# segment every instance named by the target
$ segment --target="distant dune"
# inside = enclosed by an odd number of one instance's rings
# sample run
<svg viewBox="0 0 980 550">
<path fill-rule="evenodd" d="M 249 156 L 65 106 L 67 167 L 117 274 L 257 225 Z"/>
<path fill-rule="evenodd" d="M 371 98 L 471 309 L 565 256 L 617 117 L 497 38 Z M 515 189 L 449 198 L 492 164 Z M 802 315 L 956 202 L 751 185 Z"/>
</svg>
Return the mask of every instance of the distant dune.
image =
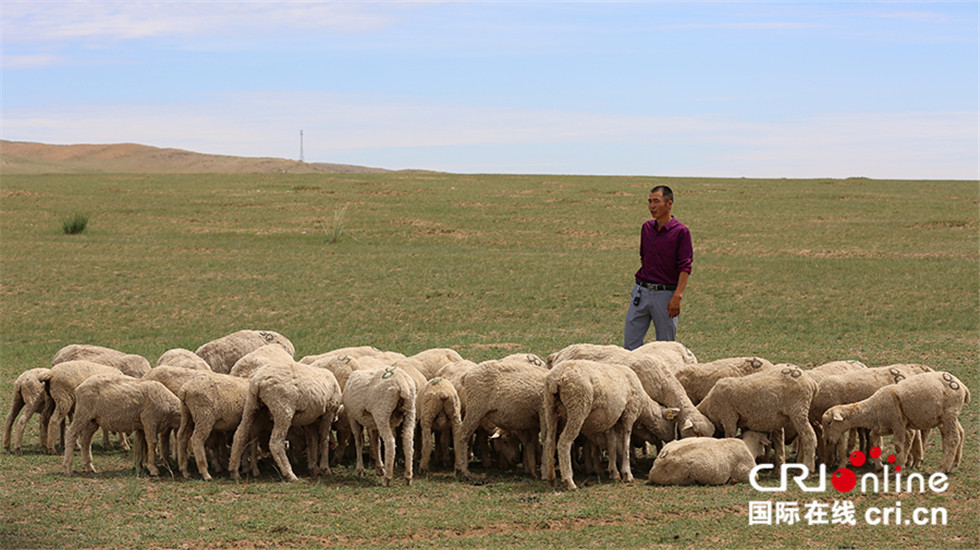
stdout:
<svg viewBox="0 0 980 550">
<path fill-rule="evenodd" d="M 0 140 L 0 174 L 94 173 L 152 173 L 156 174 L 229 173 L 289 173 L 296 174 L 319 173 L 382 173 L 390 170 L 351 165 L 320 163 L 307 163 L 287 159 L 238 157 L 197 153 L 178 149 L 166 149 L 136 144 L 78 145 L 58 145 Z"/>
</svg>

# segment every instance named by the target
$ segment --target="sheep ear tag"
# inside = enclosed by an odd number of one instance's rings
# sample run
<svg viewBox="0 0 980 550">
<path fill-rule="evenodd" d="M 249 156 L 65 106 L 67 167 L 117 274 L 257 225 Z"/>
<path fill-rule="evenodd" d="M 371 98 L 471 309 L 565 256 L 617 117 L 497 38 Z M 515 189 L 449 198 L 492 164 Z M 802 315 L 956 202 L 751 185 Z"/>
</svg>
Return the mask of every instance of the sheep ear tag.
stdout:
<svg viewBox="0 0 980 550">
<path fill-rule="evenodd" d="M 665 411 L 665 418 L 668 420 L 674 420 L 677 416 L 681 409 L 675 408 L 666 408 Z"/>
</svg>

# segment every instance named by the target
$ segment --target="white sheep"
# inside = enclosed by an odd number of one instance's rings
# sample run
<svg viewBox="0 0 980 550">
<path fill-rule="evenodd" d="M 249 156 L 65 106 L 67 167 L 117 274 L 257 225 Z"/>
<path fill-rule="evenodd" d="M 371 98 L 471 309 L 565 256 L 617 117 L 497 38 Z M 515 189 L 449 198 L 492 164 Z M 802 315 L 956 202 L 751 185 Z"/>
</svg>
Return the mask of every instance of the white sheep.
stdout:
<svg viewBox="0 0 980 550">
<path fill-rule="evenodd" d="M 462 417 L 460 400 L 454 385 L 447 379 L 435 377 L 428 381 L 426 385 L 419 390 L 417 397 L 417 416 L 421 438 L 421 454 L 419 474 L 427 473 L 433 449 L 433 432 L 438 432 L 440 436 L 439 441 L 440 458 L 444 464 L 448 463 L 450 445 L 457 454 L 463 452 L 462 431 Z M 453 463 L 463 461 L 463 457 Z"/>
<path fill-rule="evenodd" d="M 632 355 L 630 351 L 620 346 L 614 345 L 605 345 L 585 343 L 578 343 L 569 345 L 556 352 L 549 355 L 546 360 L 546 364 L 548 368 L 552 368 L 563 361 L 579 359 L 600 362 L 615 362 L 623 365 Z"/>
<path fill-rule="evenodd" d="M 698 360 L 695 354 L 688 348 L 679 342 L 669 341 L 653 341 L 645 344 L 631 352 L 635 355 L 653 356 L 661 359 L 667 368 L 673 373 L 686 366 L 691 365 L 698 364 Z"/>
<path fill-rule="evenodd" d="M 94 473 L 91 452 L 91 439 L 96 430 L 101 427 L 105 431 L 126 432 L 135 431 L 147 447 L 145 453 L 137 453 L 137 468 L 141 460 L 152 476 L 157 476 L 159 471 L 156 465 L 156 444 L 158 437 L 178 428 L 180 423 L 180 400 L 164 386 L 157 381 L 137 379 L 117 373 L 92 376 L 80 384 L 76 391 L 76 403 L 73 420 L 67 431 L 63 467 L 65 475 L 71 475 L 73 458 L 76 442 L 81 445 L 83 468 Z"/>
<path fill-rule="evenodd" d="M 249 378 L 260 368 L 273 363 L 288 363 L 292 362 L 293 358 L 292 354 L 278 344 L 270 344 L 259 347 L 253 350 L 239 358 L 230 369 L 227 374 L 243 378 Z"/>
<path fill-rule="evenodd" d="M 49 420 L 47 438 L 45 445 L 47 452 L 55 453 L 58 442 L 61 438 L 65 420 L 75 409 L 75 389 L 89 377 L 100 374 L 123 374 L 118 368 L 85 360 L 73 360 L 56 364 L 50 370 L 39 375 L 40 380 L 45 383 L 46 391 L 53 403 L 54 408 Z"/>
<path fill-rule="evenodd" d="M 684 388 L 659 356 L 651 354 L 650 355 L 636 354 L 625 364 L 636 373 L 646 393 L 655 401 L 665 406 L 678 409 L 677 423 L 681 437 L 711 436 L 714 432 L 714 424 L 698 410 L 687 394 Z"/>
<path fill-rule="evenodd" d="M 193 370 L 200 370 L 211 371 L 211 368 L 205 360 L 193 352 L 183 348 L 174 348 L 161 355 L 157 362 L 156 366 L 171 366 L 180 367 Z"/>
<path fill-rule="evenodd" d="M 471 476 L 468 465 L 470 438 L 479 427 L 491 433 L 497 428 L 503 429 L 519 438 L 524 448 L 524 468 L 529 475 L 536 475 L 537 465 L 536 454 L 540 446 L 539 435 L 541 427 L 540 412 L 548 370 L 528 363 L 516 361 L 510 362 L 486 361 L 469 370 L 462 378 L 462 388 L 460 395 L 464 410 L 462 435 L 466 446 L 463 453 L 457 453 L 457 458 L 463 457 L 463 461 L 455 466 L 457 476 Z"/>
<path fill-rule="evenodd" d="M 113 367 L 125 374 L 134 377 L 142 377 L 151 367 L 148 360 L 139 355 L 131 354 L 101 346 L 85 344 L 71 344 L 60 349 L 52 360 L 52 366 L 69 361 L 86 360 Z"/>
<path fill-rule="evenodd" d="M 810 421 L 818 432 L 819 442 L 818 452 L 822 462 L 830 464 L 836 456 L 846 455 L 849 445 L 845 446 L 846 441 L 841 441 L 836 445 L 829 445 L 822 433 L 821 420 L 825 412 L 832 406 L 858 402 L 869 397 L 882 387 L 898 383 L 910 377 L 927 372 L 932 372 L 932 368 L 918 364 L 895 364 L 882 367 L 858 369 L 834 375 L 825 376 L 818 382 L 818 390 L 811 403 L 809 414 Z M 878 442 L 869 440 L 862 446 L 865 450 Z M 874 462 L 876 466 L 881 462 L 876 458 Z M 915 455 L 915 461 L 919 460 L 922 456 Z M 920 450 L 917 446 L 916 451 Z"/>
<path fill-rule="evenodd" d="M 50 398 L 46 391 L 41 375 L 51 370 L 47 368 L 33 368 L 21 373 L 14 382 L 14 392 L 9 413 L 6 417 L 4 430 L 3 443 L 4 448 L 9 454 L 11 450 L 11 432 L 16 418 L 16 428 L 13 439 L 13 448 L 16 453 L 21 452 L 23 433 L 30 418 L 36 413 L 40 413 L 40 440 L 42 447 L 46 444 L 50 412 L 47 408 Z M 24 416 L 17 417 L 22 411 Z"/>
<path fill-rule="evenodd" d="M 863 370 L 868 368 L 865 364 L 855 360 L 838 360 L 825 363 L 807 370 L 807 374 L 818 384 L 826 377 L 851 372 Z"/>
<path fill-rule="evenodd" d="M 240 423 L 250 383 L 249 379 L 218 373 L 206 373 L 185 383 L 178 394 L 181 402 L 181 421 L 177 436 L 178 464 L 183 476 L 189 478 L 188 465 L 189 451 L 193 451 L 199 473 L 204 480 L 211 480 L 205 448 L 205 444 L 214 433 L 224 433 L 233 435 Z"/>
<path fill-rule="evenodd" d="M 184 383 L 196 377 L 206 373 L 206 371 L 197 370 L 168 365 L 161 365 L 153 368 L 142 377 L 143 379 L 158 381 L 168 388 L 171 392 L 177 395 Z"/>
<path fill-rule="evenodd" d="M 746 432 L 747 439 L 731 438 L 693 437 L 669 442 L 659 452 L 648 475 L 648 483 L 660 485 L 719 485 L 748 482 L 751 470 L 756 466 L 755 459 L 765 454 L 762 439 L 768 436 L 757 432 Z"/>
<path fill-rule="evenodd" d="M 237 360 L 250 352 L 263 346 L 271 344 L 277 344 L 281 346 L 293 357 L 295 353 L 295 348 L 288 338 L 277 332 L 271 331 L 247 330 L 241 330 L 208 342 L 200 346 L 194 353 L 206 361 L 214 372 L 228 374 Z"/>
<path fill-rule="evenodd" d="M 674 370 L 675 377 L 685 389 L 691 401 L 696 404 L 700 403 L 717 381 L 723 378 L 750 375 L 773 367 L 773 362 L 757 357 L 732 357 L 704 363 L 688 364 Z"/>
<path fill-rule="evenodd" d="M 273 427 L 269 442 L 269 449 L 285 481 L 297 480 L 286 454 L 286 437 L 290 427 L 306 427 L 309 445 L 307 449 L 309 468 L 313 474 L 330 474 L 329 453 L 329 441 L 330 431 L 341 403 L 341 391 L 336 379 L 330 371 L 289 360 L 271 363 L 259 369 L 251 376 L 249 389 L 243 409 L 241 421 L 234 435 L 229 467 L 233 479 L 238 479 L 240 460 L 245 444 L 250 438 L 255 417 L 261 407 L 267 408 L 272 418 Z M 316 457 L 317 451 L 320 457 L 318 463 Z"/>
<path fill-rule="evenodd" d="M 413 364 L 427 379 L 431 379 L 435 377 L 436 372 L 444 366 L 449 363 L 463 360 L 462 356 L 456 351 L 450 348 L 431 348 L 407 357 L 420 363 L 420 365 Z"/>
<path fill-rule="evenodd" d="M 392 366 L 382 368 L 355 370 L 349 376 L 343 395 L 343 405 L 346 410 L 351 431 L 354 435 L 356 454 L 355 475 L 360 476 L 364 473 L 362 427 L 366 427 L 371 434 L 371 449 L 375 464 L 381 470 L 383 487 L 390 486 L 393 478 L 396 448 L 395 430 L 402 424 L 402 446 L 405 463 L 405 479 L 410 486 L 413 476 L 414 444 L 417 392 L 416 383 L 405 370 Z M 381 459 L 379 435 L 384 444 L 384 460 Z"/>
<path fill-rule="evenodd" d="M 944 473 L 949 473 L 958 465 L 961 457 L 964 431 L 958 419 L 963 407 L 970 399 L 970 391 L 959 379 L 947 372 L 930 372 L 913 376 L 895 384 L 882 387 L 871 396 L 859 402 L 831 407 L 822 416 L 821 423 L 828 441 L 834 443 L 841 439 L 842 435 L 852 428 L 865 428 L 877 436 L 892 435 L 898 466 L 904 467 L 909 453 L 909 430 L 928 430 L 939 427 L 942 437 L 943 457 L 939 470 Z"/>
<path fill-rule="evenodd" d="M 584 360 L 564 360 L 553 366 L 546 376 L 544 394 L 541 407 L 543 449 L 541 472 L 542 478 L 554 483 L 555 479 L 554 463 L 556 450 L 562 480 L 568 489 L 575 489 L 571 460 L 571 448 L 579 434 L 604 440 L 608 456 L 608 467 L 610 478 L 633 482 L 629 456 L 629 444 L 634 424 L 638 421 L 647 424 L 658 437 L 665 440 L 672 439 L 673 425 L 665 419 L 667 412 L 647 395 L 636 374 L 629 368 L 622 365 Z M 558 435 L 558 420 L 560 416 L 565 418 L 564 427 Z"/>
<path fill-rule="evenodd" d="M 340 356 L 347 356 L 353 358 L 382 355 L 386 353 L 373 346 L 353 346 L 332 350 L 324 353 L 312 355 L 308 355 L 301 358 L 299 362 L 306 364 L 311 364 L 314 362 Z"/>
<path fill-rule="evenodd" d="M 768 433 L 774 442 L 776 466 L 783 464 L 785 451 L 783 430 L 788 426 L 793 426 L 800 439 L 799 460 L 812 472 L 814 468 L 815 458 L 816 436 L 808 418 L 810 404 L 817 389 L 817 384 L 795 365 L 779 364 L 751 375 L 719 379 L 696 408 L 713 421 L 717 430 L 727 437 L 736 437 L 738 428 Z"/>
<path fill-rule="evenodd" d="M 563 361 L 575 358 L 605 363 L 613 363 L 628 366 L 635 371 L 648 395 L 656 401 L 666 406 L 680 409 L 678 422 L 682 437 L 703 436 L 711 436 L 714 430 L 712 423 L 699 412 L 669 365 L 674 364 L 688 364 L 700 366 L 689 361 L 696 361 L 694 355 L 684 346 L 675 342 L 654 342 L 632 351 L 613 345 L 575 344 L 549 356 L 548 363 L 552 368 Z"/>
</svg>

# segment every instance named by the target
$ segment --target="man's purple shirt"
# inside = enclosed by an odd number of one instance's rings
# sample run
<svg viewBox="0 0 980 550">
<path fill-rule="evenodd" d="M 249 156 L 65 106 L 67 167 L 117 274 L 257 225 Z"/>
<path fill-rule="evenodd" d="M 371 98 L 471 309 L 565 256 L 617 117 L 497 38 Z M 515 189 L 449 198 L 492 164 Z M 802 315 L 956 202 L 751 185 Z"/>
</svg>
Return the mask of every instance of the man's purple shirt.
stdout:
<svg viewBox="0 0 980 550">
<path fill-rule="evenodd" d="M 693 247 L 690 232 L 687 227 L 672 217 L 665 227 L 658 231 L 656 219 L 651 219 L 644 223 L 641 229 L 641 241 L 640 252 L 642 265 L 635 275 L 637 282 L 644 282 L 662 284 L 677 284 L 681 272 L 691 273 L 693 261 Z"/>
</svg>

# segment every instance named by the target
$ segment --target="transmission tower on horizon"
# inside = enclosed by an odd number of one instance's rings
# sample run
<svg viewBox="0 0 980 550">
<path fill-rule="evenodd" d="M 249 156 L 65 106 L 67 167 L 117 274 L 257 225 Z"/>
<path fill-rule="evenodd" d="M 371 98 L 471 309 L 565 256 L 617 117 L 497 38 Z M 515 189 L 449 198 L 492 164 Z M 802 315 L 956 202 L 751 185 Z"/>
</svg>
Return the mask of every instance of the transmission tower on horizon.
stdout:
<svg viewBox="0 0 980 550">
<path fill-rule="evenodd" d="M 299 160 L 300 162 L 304 162 L 304 153 L 303 134 L 303 130 L 300 130 L 299 135 L 300 133 L 300 151 Z"/>
</svg>

